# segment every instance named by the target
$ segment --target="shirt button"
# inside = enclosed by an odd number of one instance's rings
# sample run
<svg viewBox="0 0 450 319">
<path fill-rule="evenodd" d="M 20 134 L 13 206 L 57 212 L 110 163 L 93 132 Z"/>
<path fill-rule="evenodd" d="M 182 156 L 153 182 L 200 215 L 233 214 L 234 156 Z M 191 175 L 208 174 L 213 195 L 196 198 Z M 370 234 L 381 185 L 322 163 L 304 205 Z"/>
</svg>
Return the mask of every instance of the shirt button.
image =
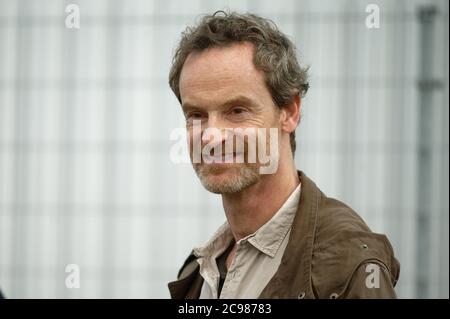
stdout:
<svg viewBox="0 0 450 319">
<path fill-rule="evenodd" d="M 330 299 L 337 299 L 339 295 L 337 293 L 333 293 L 330 295 Z"/>
<path fill-rule="evenodd" d="M 301 292 L 298 296 L 298 299 L 304 299 L 305 295 L 305 292 Z"/>
</svg>

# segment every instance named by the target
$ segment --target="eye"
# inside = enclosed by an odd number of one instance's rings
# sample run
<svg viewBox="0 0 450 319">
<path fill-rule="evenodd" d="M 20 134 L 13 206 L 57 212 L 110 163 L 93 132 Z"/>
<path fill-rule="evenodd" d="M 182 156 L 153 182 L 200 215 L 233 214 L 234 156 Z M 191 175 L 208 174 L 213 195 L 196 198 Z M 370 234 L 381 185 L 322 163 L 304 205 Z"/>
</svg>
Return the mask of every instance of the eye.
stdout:
<svg viewBox="0 0 450 319">
<path fill-rule="evenodd" d="M 191 112 L 186 114 L 186 119 L 201 119 L 202 117 L 202 113 L 200 112 Z"/>
<path fill-rule="evenodd" d="M 231 109 L 231 113 L 235 115 L 240 115 L 244 113 L 246 111 L 245 108 L 241 107 L 235 107 Z"/>
</svg>

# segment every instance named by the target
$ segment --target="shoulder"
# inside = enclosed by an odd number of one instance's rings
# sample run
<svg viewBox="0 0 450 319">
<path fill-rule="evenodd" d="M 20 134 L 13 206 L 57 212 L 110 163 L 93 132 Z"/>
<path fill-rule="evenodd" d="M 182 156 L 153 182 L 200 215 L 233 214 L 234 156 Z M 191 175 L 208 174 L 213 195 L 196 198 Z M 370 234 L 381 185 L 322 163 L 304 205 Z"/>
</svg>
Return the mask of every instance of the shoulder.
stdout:
<svg viewBox="0 0 450 319">
<path fill-rule="evenodd" d="M 399 263 L 395 258 L 391 244 L 385 235 L 372 232 L 363 220 L 355 211 L 345 204 L 337 200 L 321 194 L 317 216 L 316 232 L 312 260 L 312 285 L 318 297 L 323 298 L 329 298 L 333 296 L 342 296 L 350 289 L 356 277 L 361 277 L 361 272 L 369 271 L 374 267 L 379 267 L 390 283 L 395 286 L 399 273 Z"/>
</svg>

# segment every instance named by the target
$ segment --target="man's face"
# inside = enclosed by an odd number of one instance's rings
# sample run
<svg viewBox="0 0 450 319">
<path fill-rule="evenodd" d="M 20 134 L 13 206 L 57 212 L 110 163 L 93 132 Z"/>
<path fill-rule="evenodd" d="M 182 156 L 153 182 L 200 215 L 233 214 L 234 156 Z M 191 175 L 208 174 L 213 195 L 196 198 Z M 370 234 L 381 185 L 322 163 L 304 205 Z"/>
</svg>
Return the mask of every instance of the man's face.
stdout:
<svg viewBox="0 0 450 319">
<path fill-rule="evenodd" d="M 251 43 L 243 43 L 225 47 L 216 47 L 200 52 L 192 52 L 186 60 L 180 76 L 180 93 L 183 111 L 189 136 L 191 161 L 193 157 L 193 146 L 196 141 L 202 145 L 202 150 L 207 143 L 222 144 L 222 154 L 208 153 L 203 155 L 201 162 L 193 162 L 193 166 L 196 172 L 205 188 L 214 193 L 233 193 L 238 192 L 259 181 L 260 175 L 258 169 L 261 164 L 258 158 L 253 162 L 249 163 L 248 158 L 249 147 L 255 147 L 249 138 L 242 139 L 244 147 L 238 151 L 235 146 L 231 151 L 225 147 L 225 141 L 228 137 L 225 129 L 270 128 L 279 128 L 279 110 L 273 101 L 264 79 L 264 73 L 256 69 L 253 62 L 254 49 Z M 205 138 L 205 130 L 209 128 L 216 128 L 222 132 L 222 139 L 218 141 L 213 138 Z M 206 155 L 212 158 L 233 158 L 233 163 L 222 163 L 204 161 Z M 200 135 L 195 132 L 194 123 L 201 123 Z M 245 157 L 245 163 L 236 163 L 238 157 Z M 269 139 L 266 135 L 266 147 Z M 267 150 L 271 152 L 276 150 Z"/>
</svg>

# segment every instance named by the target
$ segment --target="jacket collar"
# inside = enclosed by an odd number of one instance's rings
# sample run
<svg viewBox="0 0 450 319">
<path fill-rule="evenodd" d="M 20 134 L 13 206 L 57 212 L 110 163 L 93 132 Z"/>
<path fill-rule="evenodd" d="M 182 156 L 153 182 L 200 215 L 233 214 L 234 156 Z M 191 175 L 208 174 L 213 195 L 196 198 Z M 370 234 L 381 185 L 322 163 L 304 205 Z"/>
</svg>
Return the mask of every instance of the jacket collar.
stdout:
<svg viewBox="0 0 450 319">
<path fill-rule="evenodd" d="M 259 298 L 296 298 L 300 296 L 307 298 L 314 298 L 311 279 L 311 265 L 314 241 L 316 232 L 319 203 L 321 195 L 320 191 L 313 181 L 308 178 L 302 171 L 298 171 L 302 187 L 298 208 L 292 224 L 291 232 L 288 244 L 282 258 L 280 266 L 276 273 L 262 292 Z M 290 286 L 290 290 L 285 288 Z"/>
</svg>

